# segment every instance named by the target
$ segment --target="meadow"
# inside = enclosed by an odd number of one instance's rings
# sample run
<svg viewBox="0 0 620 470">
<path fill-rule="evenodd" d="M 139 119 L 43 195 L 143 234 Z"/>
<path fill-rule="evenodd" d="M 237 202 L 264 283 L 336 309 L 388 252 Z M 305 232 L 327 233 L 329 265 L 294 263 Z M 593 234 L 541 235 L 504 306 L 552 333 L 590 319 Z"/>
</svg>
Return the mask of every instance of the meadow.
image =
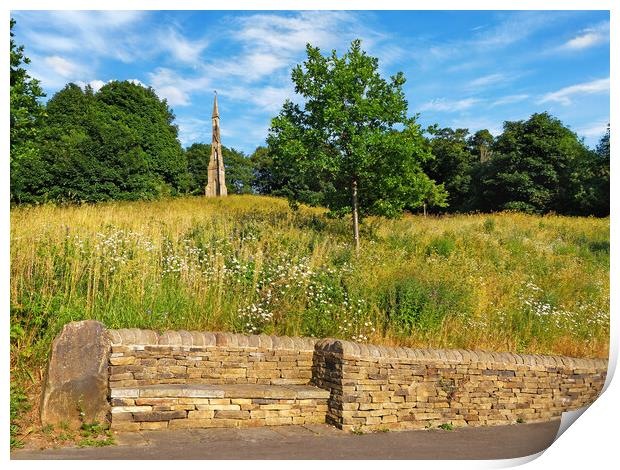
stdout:
<svg viewBox="0 0 620 470">
<path fill-rule="evenodd" d="M 16 207 L 11 210 L 11 370 L 16 375 L 40 376 L 51 341 L 66 322 L 94 318 L 112 328 L 133 327 L 156 329 L 219 330 L 248 333 L 334 337 L 381 344 L 420 347 L 462 348 L 606 358 L 609 342 L 609 219 L 539 216 L 512 213 L 442 216 L 407 215 L 397 221 L 371 217 L 362 223 L 362 251 L 357 258 L 350 245 L 350 221 L 327 218 L 324 210 L 302 206 L 294 212 L 283 199 L 258 196 L 232 196 L 221 199 L 193 197 L 147 202 L 121 202 L 93 205 Z"/>
</svg>

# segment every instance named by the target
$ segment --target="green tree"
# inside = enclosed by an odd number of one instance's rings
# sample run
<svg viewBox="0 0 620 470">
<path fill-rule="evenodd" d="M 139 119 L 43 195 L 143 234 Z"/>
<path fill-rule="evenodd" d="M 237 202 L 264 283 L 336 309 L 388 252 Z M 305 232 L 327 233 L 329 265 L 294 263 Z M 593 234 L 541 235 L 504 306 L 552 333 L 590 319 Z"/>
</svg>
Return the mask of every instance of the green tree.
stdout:
<svg viewBox="0 0 620 470">
<path fill-rule="evenodd" d="M 10 168 L 11 200 L 19 202 L 23 199 L 29 200 L 29 193 L 40 184 L 40 179 L 45 177 L 45 172 L 40 161 L 35 142 L 40 122 L 44 115 L 44 108 L 38 100 L 45 96 L 38 80 L 32 78 L 24 67 L 30 63 L 30 59 L 24 55 L 24 46 L 17 46 L 13 38 L 15 22 L 12 18 L 10 24 Z"/>
<path fill-rule="evenodd" d="M 226 185 L 229 193 L 234 194 L 248 194 L 253 193 L 254 176 L 253 171 L 253 164 L 251 160 L 241 152 L 233 148 L 222 146 L 222 153 L 224 162 Z M 186 149 L 187 162 L 190 181 L 190 191 L 194 194 L 203 194 L 208 181 L 208 168 L 211 151 L 211 144 L 195 143 Z"/>
<path fill-rule="evenodd" d="M 189 181 L 189 191 L 193 194 L 204 194 L 208 179 L 208 168 L 211 150 L 211 144 L 195 143 L 185 149 L 186 158 L 188 167 Z"/>
<path fill-rule="evenodd" d="M 608 124 L 606 132 L 599 142 L 595 151 L 589 153 L 588 156 L 580 161 L 573 176 L 573 183 L 575 196 L 576 210 L 585 215 L 594 215 L 602 217 L 606 216 L 610 214 L 610 128 Z"/>
<path fill-rule="evenodd" d="M 292 199 L 305 202 L 321 200 L 335 216 L 351 212 L 354 246 L 359 251 L 359 217 L 372 214 L 395 217 L 407 207 L 418 207 L 422 205 L 432 183 L 422 170 L 421 164 L 431 156 L 426 147 L 420 128 L 415 119 L 407 117 L 407 105 L 402 88 L 405 82 L 404 74 L 399 73 L 387 80 L 383 79 L 378 72 L 378 59 L 368 56 L 361 48 L 361 41 L 355 40 L 348 52 L 339 58 L 334 50 L 330 56 L 323 56 L 318 48 L 307 45 L 307 60 L 293 69 L 292 76 L 296 92 L 306 100 L 303 107 L 287 100 L 278 116 L 273 119 L 267 142 L 277 166 L 291 169 L 287 188 Z"/>
<path fill-rule="evenodd" d="M 69 84 L 50 99 L 47 105 L 47 117 L 41 129 L 39 138 L 41 158 L 48 171 L 47 179 L 37 191 L 32 193 L 33 198 L 41 200 L 82 201 L 93 202 L 120 199 L 124 200 L 149 199 L 185 192 L 188 184 L 187 167 L 184 154 L 177 138 L 177 128 L 173 124 L 174 116 L 165 102 L 159 99 L 152 89 L 128 82 L 111 82 L 103 87 L 95 94 L 89 86 L 84 90 L 74 84 Z"/>
<path fill-rule="evenodd" d="M 574 174 L 579 162 L 588 157 L 589 151 L 576 134 L 566 127 L 557 119 L 545 112 L 533 114 L 527 121 L 504 122 L 504 131 L 496 140 L 492 148 L 492 157 L 481 170 L 479 174 L 482 186 L 477 206 L 485 211 L 492 210 L 522 210 L 528 212 L 543 213 L 553 211 L 559 213 L 571 213 L 574 209 Z"/>
<path fill-rule="evenodd" d="M 275 194 L 283 186 L 280 182 L 275 170 L 273 158 L 267 147 L 263 146 L 258 146 L 250 157 L 254 174 L 253 185 L 255 191 L 259 194 Z"/>
<path fill-rule="evenodd" d="M 424 169 L 427 175 L 435 181 L 443 184 L 448 194 L 447 202 L 449 212 L 466 210 L 470 196 L 472 180 L 471 171 L 477 158 L 470 150 L 468 139 L 468 129 L 462 129 L 440 128 L 436 124 L 427 130 L 431 134 L 430 145 L 434 158 L 424 163 Z"/>
</svg>

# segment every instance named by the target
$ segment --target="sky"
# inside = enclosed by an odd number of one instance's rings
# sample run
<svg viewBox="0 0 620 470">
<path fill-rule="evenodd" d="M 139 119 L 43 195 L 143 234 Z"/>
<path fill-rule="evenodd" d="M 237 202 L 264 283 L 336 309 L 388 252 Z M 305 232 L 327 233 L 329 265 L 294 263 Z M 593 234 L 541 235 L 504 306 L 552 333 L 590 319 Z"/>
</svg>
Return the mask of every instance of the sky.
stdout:
<svg viewBox="0 0 620 470">
<path fill-rule="evenodd" d="M 327 53 L 334 49 L 342 56 L 354 38 L 362 39 L 362 48 L 379 59 L 380 73 L 386 78 L 402 70 L 407 80 L 404 87 L 410 115 L 419 114 L 418 120 L 423 127 L 437 123 L 440 127 L 467 128 L 472 132 L 485 128 L 495 135 L 501 134 L 503 122 L 527 119 L 532 113 L 547 111 L 567 125 L 593 148 L 605 131 L 610 115 L 609 81 L 610 73 L 609 11 L 325 11 L 11 11 L 17 23 L 14 29 L 16 43 L 24 45 L 31 75 L 40 80 L 48 98 L 70 82 L 98 89 L 110 80 L 132 80 L 151 87 L 172 107 L 183 146 L 198 142 L 210 143 L 213 95 L 217 89 L 223 144 L 249 154 L 266 140 L 271 119 L 276 116 L 287 98 L 302 103 L 291 82 L 291 68 L 304 61 L 307 42 Z"/>
</svg>

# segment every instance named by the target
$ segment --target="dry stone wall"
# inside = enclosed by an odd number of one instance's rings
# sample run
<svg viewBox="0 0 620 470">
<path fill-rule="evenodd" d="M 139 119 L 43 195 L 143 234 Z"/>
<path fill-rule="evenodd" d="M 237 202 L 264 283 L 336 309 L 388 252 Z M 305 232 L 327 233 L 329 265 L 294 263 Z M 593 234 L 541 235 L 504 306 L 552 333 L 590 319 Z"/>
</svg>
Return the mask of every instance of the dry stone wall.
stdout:
<svg viewBox="0 0 620 470">
<path fill-rule="evenodd" d="M 163 429 L 226 427 L 255 427 L 260 426 L 325 423 L 329 391 L 306 385 L 273 386 L 269 385 L 202 385 L 183 385 L 149 386 L 137 388 L 116 388 L 111 390 L 111 424 L 113 429 L 128 431 Z"/>
<path fill-rule="evenodd" d="M 185 428 L 240 427 L 324 423 L 329 391 L 308 385 L 311 379 L 315 339 L 254 335 L 250 336 L 224 333 L 169 331 L 159 335 L 155 331 L 132 329 L 110 330 L 111 344 L 109 375 L 112 428 L 116 430 L 140 430 Z"/>
<path fill-rule="evenodd" d="M 315 339 L 254 335 L 249 336 L 227 333 L 169 331 L 160 335 L 150 330 L 126 329 L 122 330 L 109 330 L 112 341 L 110 360 L 110 387 L 114 388 L 158 384 L 239 384 L 294 385 L 308 384 L 311 378 Z"/>
<path fill-rule="evenodd" d="M 607 360 L 453 350 L 428 350 L 374 346 L 333 339 L 294 338 L 262 335 L 178 331 L 158 332 L 136 329 L 108 330 L 100 322 L 86 321 L 68 324 L 54 342 L 43 392 L 41 415 L 43 424 L 58 424 L 71 418 L 79 424 L 78 410 L 88 411 L 87 418 L 101 420 L 103 414 L 115 430 L 255 426 L 328 422 L 343 429 L 417 429 L 445 424 L 479 426 L 551 420 L 559 417 L 563 411 L 580 408 L 594 402 L 606 380 Z"/>
<path fill-rule="evenodd" d="M 418 429 L 446 424 L 478 426 L 543 421 L 559 418 L 563 411 L 580 408 L 593 402 L 601 391 L 606 377 L 607 361 L 600 359 L 578 359 L 555 356 L 521 355 L 506 353 L 492 353 L 458 350 L 422 350 L 403 348 L 389 348 L 328 339 L 317 342 L 313 370 L 313 384 L 331 391 L 326 420 L 343 429 Z"/>
</svg>

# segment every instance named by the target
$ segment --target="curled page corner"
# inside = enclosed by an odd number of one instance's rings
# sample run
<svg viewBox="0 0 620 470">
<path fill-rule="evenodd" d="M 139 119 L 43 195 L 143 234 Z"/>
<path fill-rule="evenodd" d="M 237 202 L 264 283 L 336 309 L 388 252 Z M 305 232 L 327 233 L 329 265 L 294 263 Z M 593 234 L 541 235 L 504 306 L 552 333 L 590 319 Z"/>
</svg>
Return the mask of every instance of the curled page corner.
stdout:
<svg viewBox="0 0 620 470">
<path fill-rule="evenodd" d="M 574 410 L 563 412 L 561 418 L 560 426 L 556 435 L 554 442 L 583 414 L 589 407 L 590 405 Z"/>
</svg>

